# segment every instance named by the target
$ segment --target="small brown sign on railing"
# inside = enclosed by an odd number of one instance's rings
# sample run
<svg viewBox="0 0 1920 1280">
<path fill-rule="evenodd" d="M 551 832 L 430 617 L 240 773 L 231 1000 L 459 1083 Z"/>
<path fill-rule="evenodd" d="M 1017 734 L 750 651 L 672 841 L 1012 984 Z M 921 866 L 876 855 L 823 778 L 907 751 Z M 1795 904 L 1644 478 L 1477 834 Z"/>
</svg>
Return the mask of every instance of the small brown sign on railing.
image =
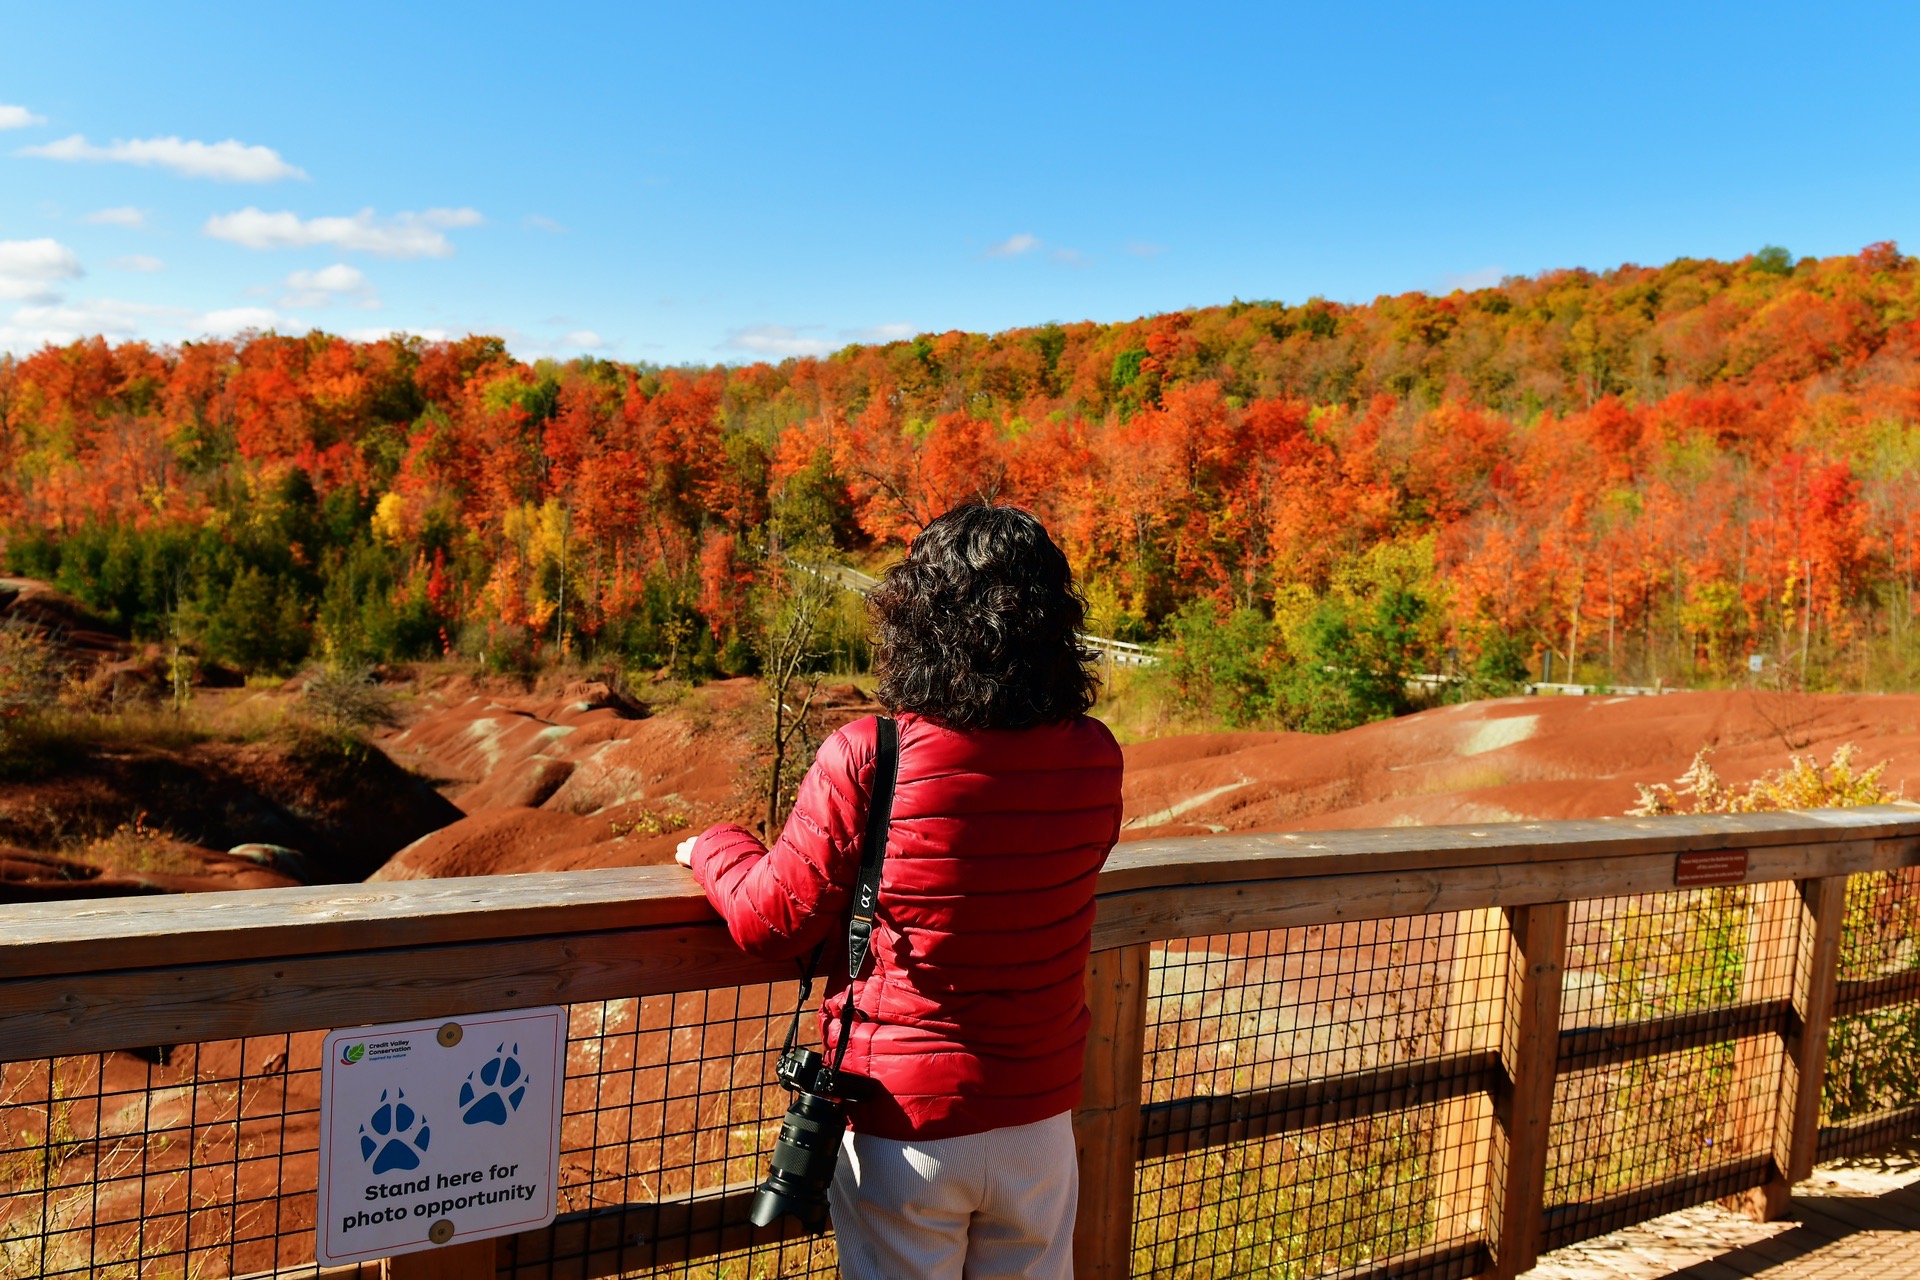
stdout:
<svg viewBox="0 0 1920 1280">
<path fill-rule="evenodd" d="M 1676 887 L 1693 887 L 1738 884 L 1744 882 L 1747 875 L 1749 855 L 1747 850 L 1698 851 L 1677 854 L 1674 883 Z"/>
</svg>

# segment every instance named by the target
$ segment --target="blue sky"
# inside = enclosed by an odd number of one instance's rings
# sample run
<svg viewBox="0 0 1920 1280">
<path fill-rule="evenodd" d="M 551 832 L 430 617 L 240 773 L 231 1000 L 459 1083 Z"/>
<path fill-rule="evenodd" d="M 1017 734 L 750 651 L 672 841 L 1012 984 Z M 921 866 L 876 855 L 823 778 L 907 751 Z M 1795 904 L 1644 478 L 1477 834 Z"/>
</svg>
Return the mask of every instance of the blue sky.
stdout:
<svg viewBox="0 0 1920 1280">
<path fill-rule="evenodd" d="M 1823 256 L 1891 237 L 1920 250 L 1919 6 L 1667 3 L 1609 5 L 566 5 L 8 5 L 0 23 L 0 350 L 87 333 L 171 341 L 253 325 L 286 331 L 500 333 L 521 356 L 582 353 L 665 363 L 773 358 L 910 333 L 1132 316 L 1241 298 L 1362 300 L 1562 267 L 1739 255 L 1769 243 Z"/>
</svg>

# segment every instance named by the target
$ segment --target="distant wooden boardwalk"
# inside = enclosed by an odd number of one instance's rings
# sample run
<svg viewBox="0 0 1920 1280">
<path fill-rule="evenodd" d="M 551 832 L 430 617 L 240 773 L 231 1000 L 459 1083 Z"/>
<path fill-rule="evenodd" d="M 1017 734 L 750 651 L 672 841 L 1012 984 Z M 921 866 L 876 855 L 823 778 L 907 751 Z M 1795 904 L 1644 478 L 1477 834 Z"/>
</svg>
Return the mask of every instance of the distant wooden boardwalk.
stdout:
<svg viewBox="0 0 1920 1280">
<path fill-rule="evenodd" d="M 1912 1145 L 1893 1153 L 1823 1166 L 1795 1192 L 1785 1219 L 1759 1224 L 1710 1206 L 1677 1213 L 1546 1255 L 1526 1280 L 1920 1280 L 1920 1162 Z"/>
</svg>

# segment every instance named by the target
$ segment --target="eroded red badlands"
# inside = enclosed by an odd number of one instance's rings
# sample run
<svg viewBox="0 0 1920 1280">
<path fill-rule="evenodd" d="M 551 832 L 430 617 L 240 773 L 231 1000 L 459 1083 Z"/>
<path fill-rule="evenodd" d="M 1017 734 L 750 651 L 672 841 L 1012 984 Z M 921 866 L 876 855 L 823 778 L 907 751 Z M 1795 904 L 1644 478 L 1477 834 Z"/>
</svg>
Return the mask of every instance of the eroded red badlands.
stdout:
<svg viewBox="0 0 1920 1280">
<path fill-rule="evenodd" d="M 1125 838 L 1249 830 L 1352 828 L 1597 817 L 1623 814 L 1637 802 L 1636 783 L 1673 782 L 1703 745 L 1714 748 L 1710 762 L 1727 782 L 1742 782 L 1786 764 L 1795 752 L 1826 763 L 1836 746 L 1852 742 L 1860 767 L 1888 761 L 1888 785 L 1920 781 L 1920 695 L 1814 695 L 1727 691 L 1639 697 L 1542 697 L 1499 699 L 1442 708 L 1329 736 L 1282 733 L 1207 734 L 1170 737 L 1127 747 Z"/>
<path fill-rule="evenodd" d="M 1518 697 L 1449 707 L 1328 736 L 1274 732 L 1182 735 L 1127 746 L 1125 839 L 1228 831 L 1368 827 L 1624 815 L 1637 801 L 1635 783 L 1672 782 L 1704 745 L 1724 779 L 1737 783 L 1782 766 L 1795 751 L 1825 762 L 1840 743 L 1855 743 L 1861 766 L 1888 761 L 1888 784 L 1920 781 L 1920 695 L 1806 695 L 1735 691 L 1639 697 Z M 735 680 L 705 687 L 695 699 L 650 715 L 597 684 L 575 684 L 556 695 L 455 694 L 382 743 L 396 759 L 439 779 L 466 817 L 402 850 L 375 880 L 667 863 L 678 840 L 716 821 L 752 821 L 756 685 Z M 873 711 L 850 686 L 829 706 L 827 726 Z"/>
<path fill-rule="evenodd" d="M 395 760 L 437 779 L 466 817 L 411 844 L 371 878 L 388 880 L 669 863 L 678 842 L 718 821 L 751 821 L 758 796 L 755 725 L 761 687 L 749 679 L 707 684 L 657 713 L 627 701 L 599 682 L 572 683 L 559 693 L 517 696 L 457 691 L 380 743 Z M 822 725 L 828 728 L 874 710 L 851 685 L 824 690 Z"/>
</svg>

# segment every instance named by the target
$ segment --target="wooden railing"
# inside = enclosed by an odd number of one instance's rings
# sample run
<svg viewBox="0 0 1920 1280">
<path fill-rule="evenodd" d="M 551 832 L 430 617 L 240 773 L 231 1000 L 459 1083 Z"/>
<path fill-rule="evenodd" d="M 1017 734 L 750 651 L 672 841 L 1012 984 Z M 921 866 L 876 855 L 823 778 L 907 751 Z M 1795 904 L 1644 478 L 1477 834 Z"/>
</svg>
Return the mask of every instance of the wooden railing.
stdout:
<svg viewBox="0 0 1920 1280">
<path fill-rule="evenodd" d="M 1740 1196 L 1754 1213 L 1774 1213 L 1815 1160 L 1920 1131 L 1920 1099 L 1897 1095 L 1850 1124 L 1821 1126 L 1830 1027 L 1836 1018 L 1920 1006 L 1920 959 L 1903 939 L 1871 967 L 1842 972 L 1850 877 L 1877 876 L 1889 895 L 1908 895 L 1920 857 L 1920 808 L 1888 806 L 1816 812 L 1174 839 L 1123 846 L 1102 873 L 1088 988 L 1093 1020 L 1078 1133 L 1082 1188 L 1074 1251 L 1079 1276 L 1118 1277 L 1150 1269 L 1238 1275 L 1233 1260 L 1186 1261 L 1169 1231 L 1229 1232 L 1216 1199 L 1231 1194 L 1238 1223 L 1278 1209 L 1283 1195 L 1252 1175 L 1177 1163 L 1269 1142 L 1281 1161 L 1294 1137 L 1418 1112 L 1423 1126 L 1402 1150 L 1430 1216 L 1321 1251 L 1359 1276 L 1515 1276 L 1547 1248 L 1706 1200 Z M 684 871 L 663 867 L 0 907 L 0 1065 L 500 1009 L 643 998 L 786 982 L 792 970 L 737 951 Z M 547 1274 L 552 1258 L 571 1257 L 569 1274 L 608 1275 L 678 1264 L 767 1238 L 744 1225 L 746 1188 L 734 1182 L 681 1197 L 577 1210 L 537 1233 L 391 1261 L 390 1275 Z M 1678 1063 L 1717 1046 L 1711 1077 L 1722 1098 L 1701 1151 L 1645 1169 L 1611 1158 L 1604 1176 L 1572 1175 L 1573 1124 L 1601 1125 L 1645 1064 Z M 1712 900 L 1714 937 L 1696 945 L 1728 966 L 1715 987 L 1659 986 L 1640 943 L 1618 973 L 1580 959 L 1617 937 L 1679 938 L 1707 899 L 1675 885 L 1681 854 L 1744 851 L 1739 897 Z M 1289 1066 L 1251 1060 L 1245 1047 L 1277 1025 L 1273 1007 L 1219 1000 L 1236 982 L 1344 1013 L 1355 1027 L 1394 1026 L 1393 1046 L 1323 1029 L 1288 1032 L 1301 1047 Z M 1205 976 L 1215 996 L 1173 991 L 1175 973 Z M 1363 956 L 1346 969 L 1300 957 Z M 1186 1205 L 1165 1188 L 1189 1174 Z M 1668 1008 L 1646 993 L 1686 989 Z M 1135 1215 L 1157 1214 L 1154 1241 Z"/>
</svg>

